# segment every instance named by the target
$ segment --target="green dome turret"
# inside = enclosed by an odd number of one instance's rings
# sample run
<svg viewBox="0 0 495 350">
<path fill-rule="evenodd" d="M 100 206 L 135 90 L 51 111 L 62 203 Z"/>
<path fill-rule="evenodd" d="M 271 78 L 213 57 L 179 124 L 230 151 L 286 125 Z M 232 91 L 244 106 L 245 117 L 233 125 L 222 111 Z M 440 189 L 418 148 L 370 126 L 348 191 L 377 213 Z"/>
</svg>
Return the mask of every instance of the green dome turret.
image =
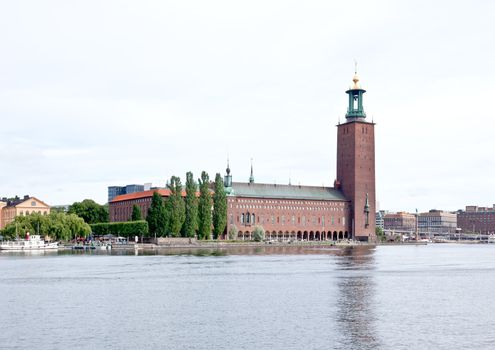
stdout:
<svg viewBox="0 0 495 350">
<path fill-rule="evenodd" d="M 363 104 L 363 95 L 367 90 L 362 89 L 359 81 L 359 77 L 356 71 L 353 80 L 353 85 L 346 92 L 349 96 L 349 103 L 346 115 L 346 119 L 353 119 L 366 118 L 366 115 L 364 111 Z"/>
</svg>

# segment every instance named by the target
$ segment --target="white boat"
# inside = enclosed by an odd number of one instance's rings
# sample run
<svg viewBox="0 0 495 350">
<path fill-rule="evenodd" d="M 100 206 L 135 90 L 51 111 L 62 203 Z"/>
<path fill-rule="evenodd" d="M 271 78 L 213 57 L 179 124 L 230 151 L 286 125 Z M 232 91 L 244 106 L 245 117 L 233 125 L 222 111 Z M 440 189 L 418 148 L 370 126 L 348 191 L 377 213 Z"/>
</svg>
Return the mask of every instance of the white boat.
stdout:
<svg viewBox="0 0 495 350">
<path fill-rule="evenodd" d="M 58 242 L 48 243 L 43 240 L 40 235 L 32 235 L 25 239 L 17 239 L 13 241 L 8 241 L 0 243 L 0 250 L 22 250 L 20 251 L 29 250 L 39 250 L 54 249 L 58 249 Z"/>
<path fill-rule="evenodd" d="M 111 250 L 112 247 L 111 244 L 104 243 L 102 244 L 84 244 L 80 245 L 76 244 L 77 245 L 72 246 L 72 249 L 77 250 Z"/>
</svg>

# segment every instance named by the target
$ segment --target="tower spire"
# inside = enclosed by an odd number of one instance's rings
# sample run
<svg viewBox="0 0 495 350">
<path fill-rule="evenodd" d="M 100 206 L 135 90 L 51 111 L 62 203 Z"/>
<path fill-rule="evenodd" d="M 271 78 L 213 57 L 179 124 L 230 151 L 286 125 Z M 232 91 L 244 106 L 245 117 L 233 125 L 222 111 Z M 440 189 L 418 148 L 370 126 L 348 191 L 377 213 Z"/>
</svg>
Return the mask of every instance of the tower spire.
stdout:
<svg viewBox="0 0 495 350">
<path fill-rule="evenodd" d="M 366 116 L 363 106 L 363 94 L 367 91 L 361 88 L 360 79 L 357 73 L 357 63 L 355 60 L 355 73 L 353 79 L 352 78 L 353 83 L 351 87 L 346 92 L 349 96 L 349 103 L 346 115 L 346 119 L 349 121 L 358 120 L 363 120 Z"/>
<path fill-rule="evenodd" d="M 253 167 L 253 160 L 251 157 L 251 170 L 249 179 L 249 183 L 252 183 L 250 184 L 254 183 Z"/>
<path fill-rule="evenodd" d="M 229 157 L 227 157 L 227 163 L 226 174 L 224 177 L 224 187 L 232 187 L 232 178 L 229 162 Z"/>
</svg>

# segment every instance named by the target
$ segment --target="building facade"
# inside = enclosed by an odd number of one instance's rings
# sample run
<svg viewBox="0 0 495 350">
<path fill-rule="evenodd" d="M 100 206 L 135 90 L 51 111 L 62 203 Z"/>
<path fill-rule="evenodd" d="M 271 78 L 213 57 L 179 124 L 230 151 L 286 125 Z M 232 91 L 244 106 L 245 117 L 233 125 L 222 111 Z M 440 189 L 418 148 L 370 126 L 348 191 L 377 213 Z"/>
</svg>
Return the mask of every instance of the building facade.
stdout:
<svg viewBox="0 0 495 350">
<path fill-rule="evenodd" d="M 145 185 L 131 184 L 130 185 L 122 186 L 109 186 L 108 189 L 108 202 L 110 203 L 115 197 L 126 194 L 130 194 L 138 192 L 141 192 L 145 190 Z"/>
<path fill-rule="evenodd" d="M 157 189 L 126 194 L 117 196 L 109 202 L 109 218 L 110 222 L 122 222 L 130 220 L 132 213 L 133 206 L 136 205 L 140 208 L 142 218 L 145 219 L 147 215 L 149 207 L 150 207 L 152 198 L 154 192 L 158 192 L 164 199 L 170 196 L 170 190 L 166 189 Z"/>
<path fill-rule="evenodd" d="M 285 240 L 334 240 L 350 238 L 350 228 L 351 208 L 350 203 L 341 192 L 332 188 L 322 187 L 264 184 L 255 183 L 254 179 L 248 183 L 234 182 L 227 189 L 227 227 L 236 227 L 239 239 L 251 239 L 254 226 L 262 226 L 268 239 Z"/>
<path fill-rule="evenodd" d="M 15 217 L 21 215 L 27 215 L 31 214 L 36 213 L 43 215 L 48 215 L 50 212 L 50 206 L 45 203 L 37 198 L 28 196 L 24 196 L 24 198 L 20 199 L 9 200 L 0 202 L 0 229 L 2 229 L 10 223 L 14 221 Z"/>
<path fill-rule="evenodd" d="M 388 211 L 383 210 L 379 210 L 375 215 L 375 224 L 376 228 L 384 229 L 384 216 L 389 213 L 388 212 Z"/>
<path fill-rule="evenodd" d="M 405 212 L 399 212 L 397 213 L 389 213 L 385 214 L 383 218 L 384 224 L 384 230 L 405 231 L 416 231 L 416 216 L 412 214 Z"/>
<path fill-rule="evenodd" d="M 466 209 L 458 211 L 457 216 L 457 226 L 465 233 L 470 233 L 495 234 L 495 205 L 491 207 L 466 206 Z"/>
<path fill-rule="evenodd" d="M 420 213 L 418 217 L 418 228 L 421 233 L 455 233 L 457 226 L 457 217 L 456 213 L 454 213 L 438 210 L 431 210 L 426 213 Z"/>
</svg>

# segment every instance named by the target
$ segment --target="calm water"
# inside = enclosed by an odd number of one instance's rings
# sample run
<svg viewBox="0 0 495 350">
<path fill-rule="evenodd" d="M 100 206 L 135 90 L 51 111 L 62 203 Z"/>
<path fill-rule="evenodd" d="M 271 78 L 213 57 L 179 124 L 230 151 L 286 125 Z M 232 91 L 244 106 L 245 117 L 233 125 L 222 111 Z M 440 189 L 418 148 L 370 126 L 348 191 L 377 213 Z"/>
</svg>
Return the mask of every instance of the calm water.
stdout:
<svg viewBox="0 0 495 350">
<path fill-rule="evenodd" d="M 402 246 L 350 249 L 344 251 L 324 249 L 239 249 L 230 253 L 203 250 L 194 254 L 133 256 L 120 253 L 93 255 L 76 254 L 26 255 L 0 254 L 0 349 L 63 349 L 74 348 L 97 349 L 358 349 L 495 349 L 495 245 L 429 245 L 425 246 Z"/>
</svg>

